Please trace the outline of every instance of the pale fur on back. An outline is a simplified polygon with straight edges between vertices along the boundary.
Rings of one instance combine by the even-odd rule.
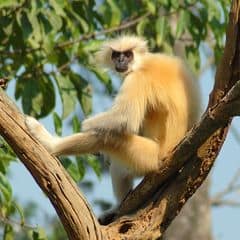
[[[116,113],[120,113],[121,122],[127,122],[128,131],[137,134],[141,133],[145,137],[152,139],[160,144],[161,153],[163,158],[179,142],[187,131],[197,119],[199,110],[199,100],[198,93],[195,88],[191,75],[178,57],[170,56],[164,54],[148,53],[147,43],[144,39],[134,36],[120,36],[119,38],[106,42],[98,53],[99,62],[106,67],[114,69],[112,65],[111,54],[112,50],[120,51],[133,50],[134,54],[134,62],[130,66],[132,71],[124,77],[123,83],[111,110]],[[127,117],[127,112],[134,112],[136,113]],[[142,108],[143,104],[147,108]],[[120,102],[128,102],[123,104]]]

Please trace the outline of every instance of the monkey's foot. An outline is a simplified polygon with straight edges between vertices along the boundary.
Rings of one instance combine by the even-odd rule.
[[[46,149],[51,153],[53,153],[54,148],[54,144],[57,140],[57,137],[53,137],[44,127],[44,126],[39,123],[35,118],[28,116],[26,116],[25,121],[25,123],[28,129],[33,136],[42,144],[43,144]]]
[[[101,225],[107,225],[114,221],[117,214],[116,211],[117,209],[114,208],[114,209],[109,210],[99,217],[98,220]]]

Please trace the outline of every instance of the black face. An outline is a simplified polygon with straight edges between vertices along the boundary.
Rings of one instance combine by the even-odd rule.
[[[115,65],[115,68],[117,72],[126,72],[128,69],[128,65],[133,59],[133,54],[132,50],[128,50],[123,52],[119,52],[119,51],[112,50],[112,54],[111,58]]]

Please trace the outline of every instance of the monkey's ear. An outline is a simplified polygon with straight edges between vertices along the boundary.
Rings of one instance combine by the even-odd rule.
[[[94,56],[95,65],[99,67],[103,67],[109,69],[111,69],[113,66],[112,59],[111,61],[112,50],[110,46],[106,43],[104,43],[99,51],[96,52]]]
[[[144,54],[142,53],[146,53],[150,50],[148,48],[148,44],[147,40],[142,37],[135,36],[131,36],[133,37],[130,37],[130,40],[134,43],[132,43],[134,46],[134,50],[139,53]]]

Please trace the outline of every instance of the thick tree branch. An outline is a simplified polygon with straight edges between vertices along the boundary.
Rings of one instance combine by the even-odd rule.
[[[216,131],[215,126],[210,130],[210,126],[208,126],[208,120],[205,119],[207,125],[201,124],[194,128],[183,141],[168,158],[163,160],[158,173],[155,173],[145,177],[145,178],[133,192],[129,194],[125,200],[121,205],[117,214],[119,216],[132,212],[137,208],[145,204],[167,179],[173,172],[177,172],[184,162],[189,161],[200,144],[206,139],[208,131]],[[240,78],[239,65],[240,67],[240,22],[239,18],[240,14],[240,4],[239,0],[233,0],[231,10],[229,16],[229,22],[227,30],[226,44],[221,62],[218,67],[216,77],[214,89],[211,94],[209,105],[207,112],[211,111],[213,106],[226,94],[227,90],[231,88]],[[214,139],[215,135],[221,137],[219,146],[223,145],[224,138],[222,138],[226,133],[228,128],[219,128],[208,141],[210,142]],[[234,106],[235,110],[239,109],[237,102]],[[213,155],[217,156],[218,152],[214,152]],[[196,142],[191,142],[191,139]],[[208,113],[205,114],[205,118],[206,116]]]
[[[35,179],[38,184],[49,198],[56,210],[68,234],[69,238],[73,240],[93,239],[103,239],[98,223],[85,199],[79,191],[77,186],[65,171],[58,159],[53,157],[29,134],[24,122],[24,116],[17,110],[15,106],[7,97],[4,92],[0,88],[0,132],[1,134],[13,149]]]

